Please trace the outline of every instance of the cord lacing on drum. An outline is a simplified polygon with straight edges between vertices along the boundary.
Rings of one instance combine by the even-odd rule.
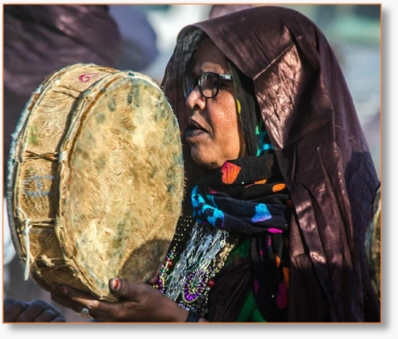
[[[30,221],[31,221],[27,216],[25,212],[20,208],[18,208],[18,211],[23,215],[25,219],[24,224],[24,229],[22,232],[23,238],[25,243],[26,257],[24,272],[24,281],[28,280],[30,272],[30,257],[31,259],[30,250],[30,245],[29,232],[32,227],[32,225],[30,225]]]

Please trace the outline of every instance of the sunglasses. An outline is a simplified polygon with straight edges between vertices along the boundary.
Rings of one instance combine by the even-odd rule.
[[[184,76],[183,81],[183,87],[184,97],[187,98],[191,93],[197,84],[199,86],[199,90],[202,96],[206,98],[212,98],[216,97],[219,91],[221,81],[228,82],[232,82],[232,75],[226,74],[221,74],[210,72],[203,72],[198,78],[192,75],[188,75]]]

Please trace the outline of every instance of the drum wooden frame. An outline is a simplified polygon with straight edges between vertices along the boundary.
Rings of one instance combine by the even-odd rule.
[[[76,64],[56,72],[41,85],[28,102],[14,134],[10,157],[7,187],[8,214],[14,246],[25,265],[25,278],[31,275],[41,286],[50,291],[64,284],[90,293],[102,300],[115,301],[115,297],[109,292],[108,281],[116,276],[131,281],[146,281],[155,275],[167,252],[180,214],[183,195],[184,177],[181,143],[177,121],[167,100],[156,83],[142,74],[129,71],[124,72],[91,64]]]

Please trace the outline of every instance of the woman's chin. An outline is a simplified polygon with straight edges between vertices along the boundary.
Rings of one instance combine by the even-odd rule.
[[[199,152],[193,149],[191,149],[191,157],[194,162],[199,166],[205,169],[211,170],[219,167],[223,164],[219,165],[219,161],[215,160],[216,159],[211,159],[207,156],[203,155],[202,152]]]

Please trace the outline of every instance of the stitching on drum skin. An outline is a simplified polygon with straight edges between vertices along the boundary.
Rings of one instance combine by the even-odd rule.
[[[43,153],[39,154],[29,150],[26,150],[26,160],[35,159],[44,159],[52,161],[57,161],[58,159],[58,152],[53,152]]]
[[[81,92],[72,88],[68,86],[57,86],[59,87],[52,90],[56,93],[58,93],[63,94],[71,97],[76,99],[77,98],[80,96]]]
[[[40,265],[44,265],[44,267],[39,268],[42,272],[56,267],[56,269],[64,268],[68,268],[68,266],[66,265],[63,257],[48,257],[45,255],[41,255],[40,257],[36,259],[37,261],[38,266]]]
[[[41,228],[39,227],[52,228],[53,230],[54,226],[55,218],[46,218],[42,219],[36,219],[30,224],[35,228]],[[31,232],[33,232],[32,230]]]
[[[58,264],[51,263],[51,266],[45,265],[47,264],[40,260],[37,262],[40,266],[40,271],[41,273],[51,271],[55,269],[58,270],[62,269],[66,269],[67,272],[68,270],[69,272],[70,268],[69,266],[65,264],[61,265],[56,265]]]

